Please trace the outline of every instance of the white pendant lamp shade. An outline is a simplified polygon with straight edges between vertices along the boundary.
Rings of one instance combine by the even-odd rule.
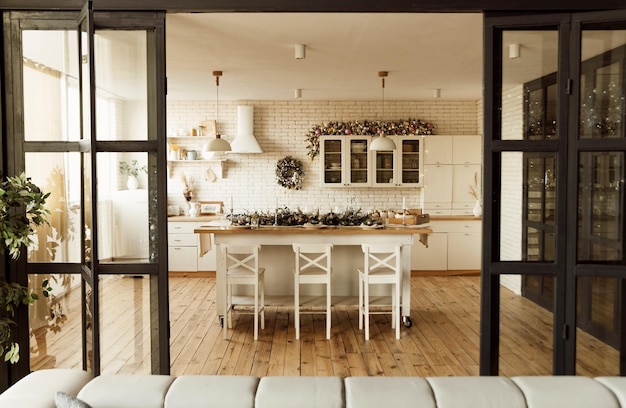
[[[253,106],[237,106],[237,112],[238,134],[231,144],[233,154],[234,153],[262,153],[263,151],[256,139],[253,132],[253,128],[254,110]]]
[[[204,146],[203,151],[214,152],[227,152],[232,150],[231,145],[218,134],[215,138],[211,140]]]
[[[375,151],[388,151],[396,149],[396,145],[394,141],[384,135],[380,135],[374,139],[370,145],[370,150]]]
[[[380,135],[373,140],[369,146],[369,150],[374,151],[386,151],[395,150],[396,146],[395,142],[391,139],[385,136],[382,129]],[[384,98],[385,78],[389,73],[386,71],[379,71],[378,75],[382,80],[382,107],[381,122],[384,121]]]
[[[219,79],[222,75],[222,71],[213,71],[213,75],[215,76],[216,84],[216,134],[215,139],[210,140],[203,148],[203,152],[227,152],[232,150],[229,142],[221,138],[218,127],[219,127]]]

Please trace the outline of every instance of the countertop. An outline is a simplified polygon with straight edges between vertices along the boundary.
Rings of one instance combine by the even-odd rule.
[[[210,216],[198,216],[194,217],[186,216],[172,216],[168,217],[168,221],[173,222],[207,222],[221,219],[220,215],[212,215]],[[482,219],[482,217],[477,217],[469,215],[451,215],[447,216],[441,215],[436,216],[431,216],[430,219],[432,221],[478,221]]]

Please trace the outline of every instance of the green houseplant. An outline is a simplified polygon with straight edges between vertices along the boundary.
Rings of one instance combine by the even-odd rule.
[[[8,256],[14,260],[19,259],[21,248],[32,242],[31,236],[34,232],[34,228],[46,224],[49,212],[45,207],[45,203],[50,193],[44,193],[23,173],[18,176],[8,177],[0,183],[0,255],[8,252]],[[19,359],[19,345],[13,341],[11,328],[17,324],[13,320],[16,309],[21,305],[29,305],[38,299],[38,294],[30,292],[27,288],[16,283],[10,283],[0,276],[0,357],[4,356],[4,360],[15,364]],[[51,289],[46,280],[42,284],[44,296],[48,296]]]

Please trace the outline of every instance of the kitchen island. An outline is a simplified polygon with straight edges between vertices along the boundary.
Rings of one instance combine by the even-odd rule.
[[[364,227],[344,227],[306,228],[302,226],[262,226],[256,229],[232,227],[202,226],[193,231],[200,236],[201,253],[205,253],[214,245],[228,244],[249,245],[261,245],[259,264],[266,269],[265,284],[266,304],[293,305],[293,279],[294,255],[291,244],[298,243],[333,243],[332,262],[333,266],[332,285],[333,304],[345,303],[357,305],[358,285],[358,268],[363,266],[363,255],[360,245],[371,243],[397,243],[402,245],[401,255],[402,261],[402,313],[404,324],[410,327],[411,251],[412,244],[427,246],[428,235],[433,231],[427,227],[398,225],[398,226],[375,229]],[[225,258],[222,251],[217,251],[216,280],[216,302],[218,315],[223,315],[222,305],[225,294],[224,278],[225,274]],[[309,298],[313,304],[316,297],[321,296],[323,288],[313,287],[302,293],[303,298]],[[380,296],[382,302],[383,292],[372,292],[372,296]],[[419,242],[414,242],[414,236],[419,236]],[[211,234],[215,237],[212,243]]]

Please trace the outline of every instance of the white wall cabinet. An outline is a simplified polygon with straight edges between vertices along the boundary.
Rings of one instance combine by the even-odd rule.
[[[216,271],[216,261],[215,246],[203,257],[200,256],[199,239],[198,235],[194,233],[194,229],[206,223],[198,222],[168,222],[168,270],[171,272],[185,272]]]
[[[367,187],[371,185],[371,172],[370,168],[371,156],[369,149],[369,144],[372,138],[368,136],[325,136],[320,139],[320,158],[322,179],[321,184],[328,187]]]
[[[475,200],[469,192],[476,179],[479,193],[481,186],[482,159],[481,154],[481,137],[477,135],[463,135],[457,136],[437,135],[425,137],[424,176],[424,188],[421,195],[422,207],[426,213],[434,215],[471,215]]]
[[[373,171],[372,186],[377,187],[419,187],[423,186],[424,179],[423,166],[423,154],[424,136],[387,136],[396,142],[397,149],[393,151],[380,151],[372,152],[372,161]]]
[[[412,270],[481,270],[481,220],[459,220],[433,221],[428,225],[434,230],[428,240],[428,248],[417,241],[418,237],[415,237],[412,249]]]
[[[387,136],[396,142],[397,149],[393,151],[385,151],[369,152],[369,146],[373,136],[322,136],[320,140],[321,171],[322,177],[321,182],[322,186],[331,187],[422,187],[424,178],[423,165],[423,136]]]

